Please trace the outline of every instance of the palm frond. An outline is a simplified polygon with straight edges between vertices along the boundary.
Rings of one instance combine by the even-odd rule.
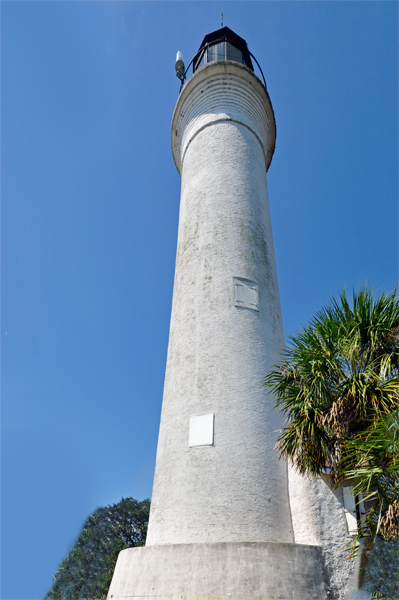
[[[282,458],[291,460],[301,473],[320,474],[328,465],[336,483],[344,476],[355,478],[355,490],[361,491],[386,512],[398,493],[398,454],[397,441],[393,441],[387,431],[388,420],[391,434],[395,429],[388,416],[394,414],[394,423],[398,424],[399,396],[399,300],[396,287],[391,293],[376,295],[369,286],[354,291],[350,301],[344,290],[326,306],[317,311],[309,323],[289,339],[283,360],[266,375],[263,385],[275,394],[277,408],[287,421],[278,439],[276,448]],[[387,450],[388,441],[392,446],[393,450]],[[371,511],[371,520],[376,519]]]

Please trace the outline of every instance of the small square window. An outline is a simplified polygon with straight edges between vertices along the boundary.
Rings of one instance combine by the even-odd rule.
[[[190,417],[189,432],[189,447],[202,446],[209,446],[213,445],[214,433],[214,413],[204,415]]]
[[[235,277],[233,278],[234,284],[234,294],[235,306],[239,307],[248,308],[259,312],[258,288],[258,284],[254,282],[247,279]]]

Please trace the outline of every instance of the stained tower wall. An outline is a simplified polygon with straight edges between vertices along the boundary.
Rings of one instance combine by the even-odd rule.
[[[274,447],[281,424],[278,413],[272,409],[274,401],[260,385],[269,368],[279,360],[284,340],[267,191],[266,168],[270,162],[275,140],[274,116],[267,93],[253,73],[240,65],[216,63],[202,67],[186,84],[177,103],[172,124],[172,147],[176,164],[182,178],[178,241],[172,311],[164,392],[147,546],[159,544],[234,542],[293,542],[286,463],[278,460]],[[201,415],[213,415],[213,445],[189,447],[190,418]]]

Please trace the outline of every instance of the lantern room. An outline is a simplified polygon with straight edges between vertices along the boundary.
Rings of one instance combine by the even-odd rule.
[[[224,27],[216,31],[205,36],[199,49],[193,60],[193,73],[202,66],[208,63],[218,61],[232,61],[240,63],[246,66],[253,71],[253,66],[247,44],[244,39],[239,36],[227,27]]]

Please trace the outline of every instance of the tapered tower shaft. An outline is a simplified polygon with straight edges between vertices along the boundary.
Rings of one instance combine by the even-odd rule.
[[[269,209],[266,176],[275,145],[275,121],[269,97],[264,86],[247,66],[229,62],[212,62],[194,73],[180,93],[172,121],[172,146],[175,162],[182,179],[180,215],[173,301],[164,393],[147,545],[213,542],[294,542],[289,505],[286,463],[278,460],[274,447],[281,424],[271,397],[266,395],[260,383],[270,367],[278,361],[284,345],[283,331]]]

